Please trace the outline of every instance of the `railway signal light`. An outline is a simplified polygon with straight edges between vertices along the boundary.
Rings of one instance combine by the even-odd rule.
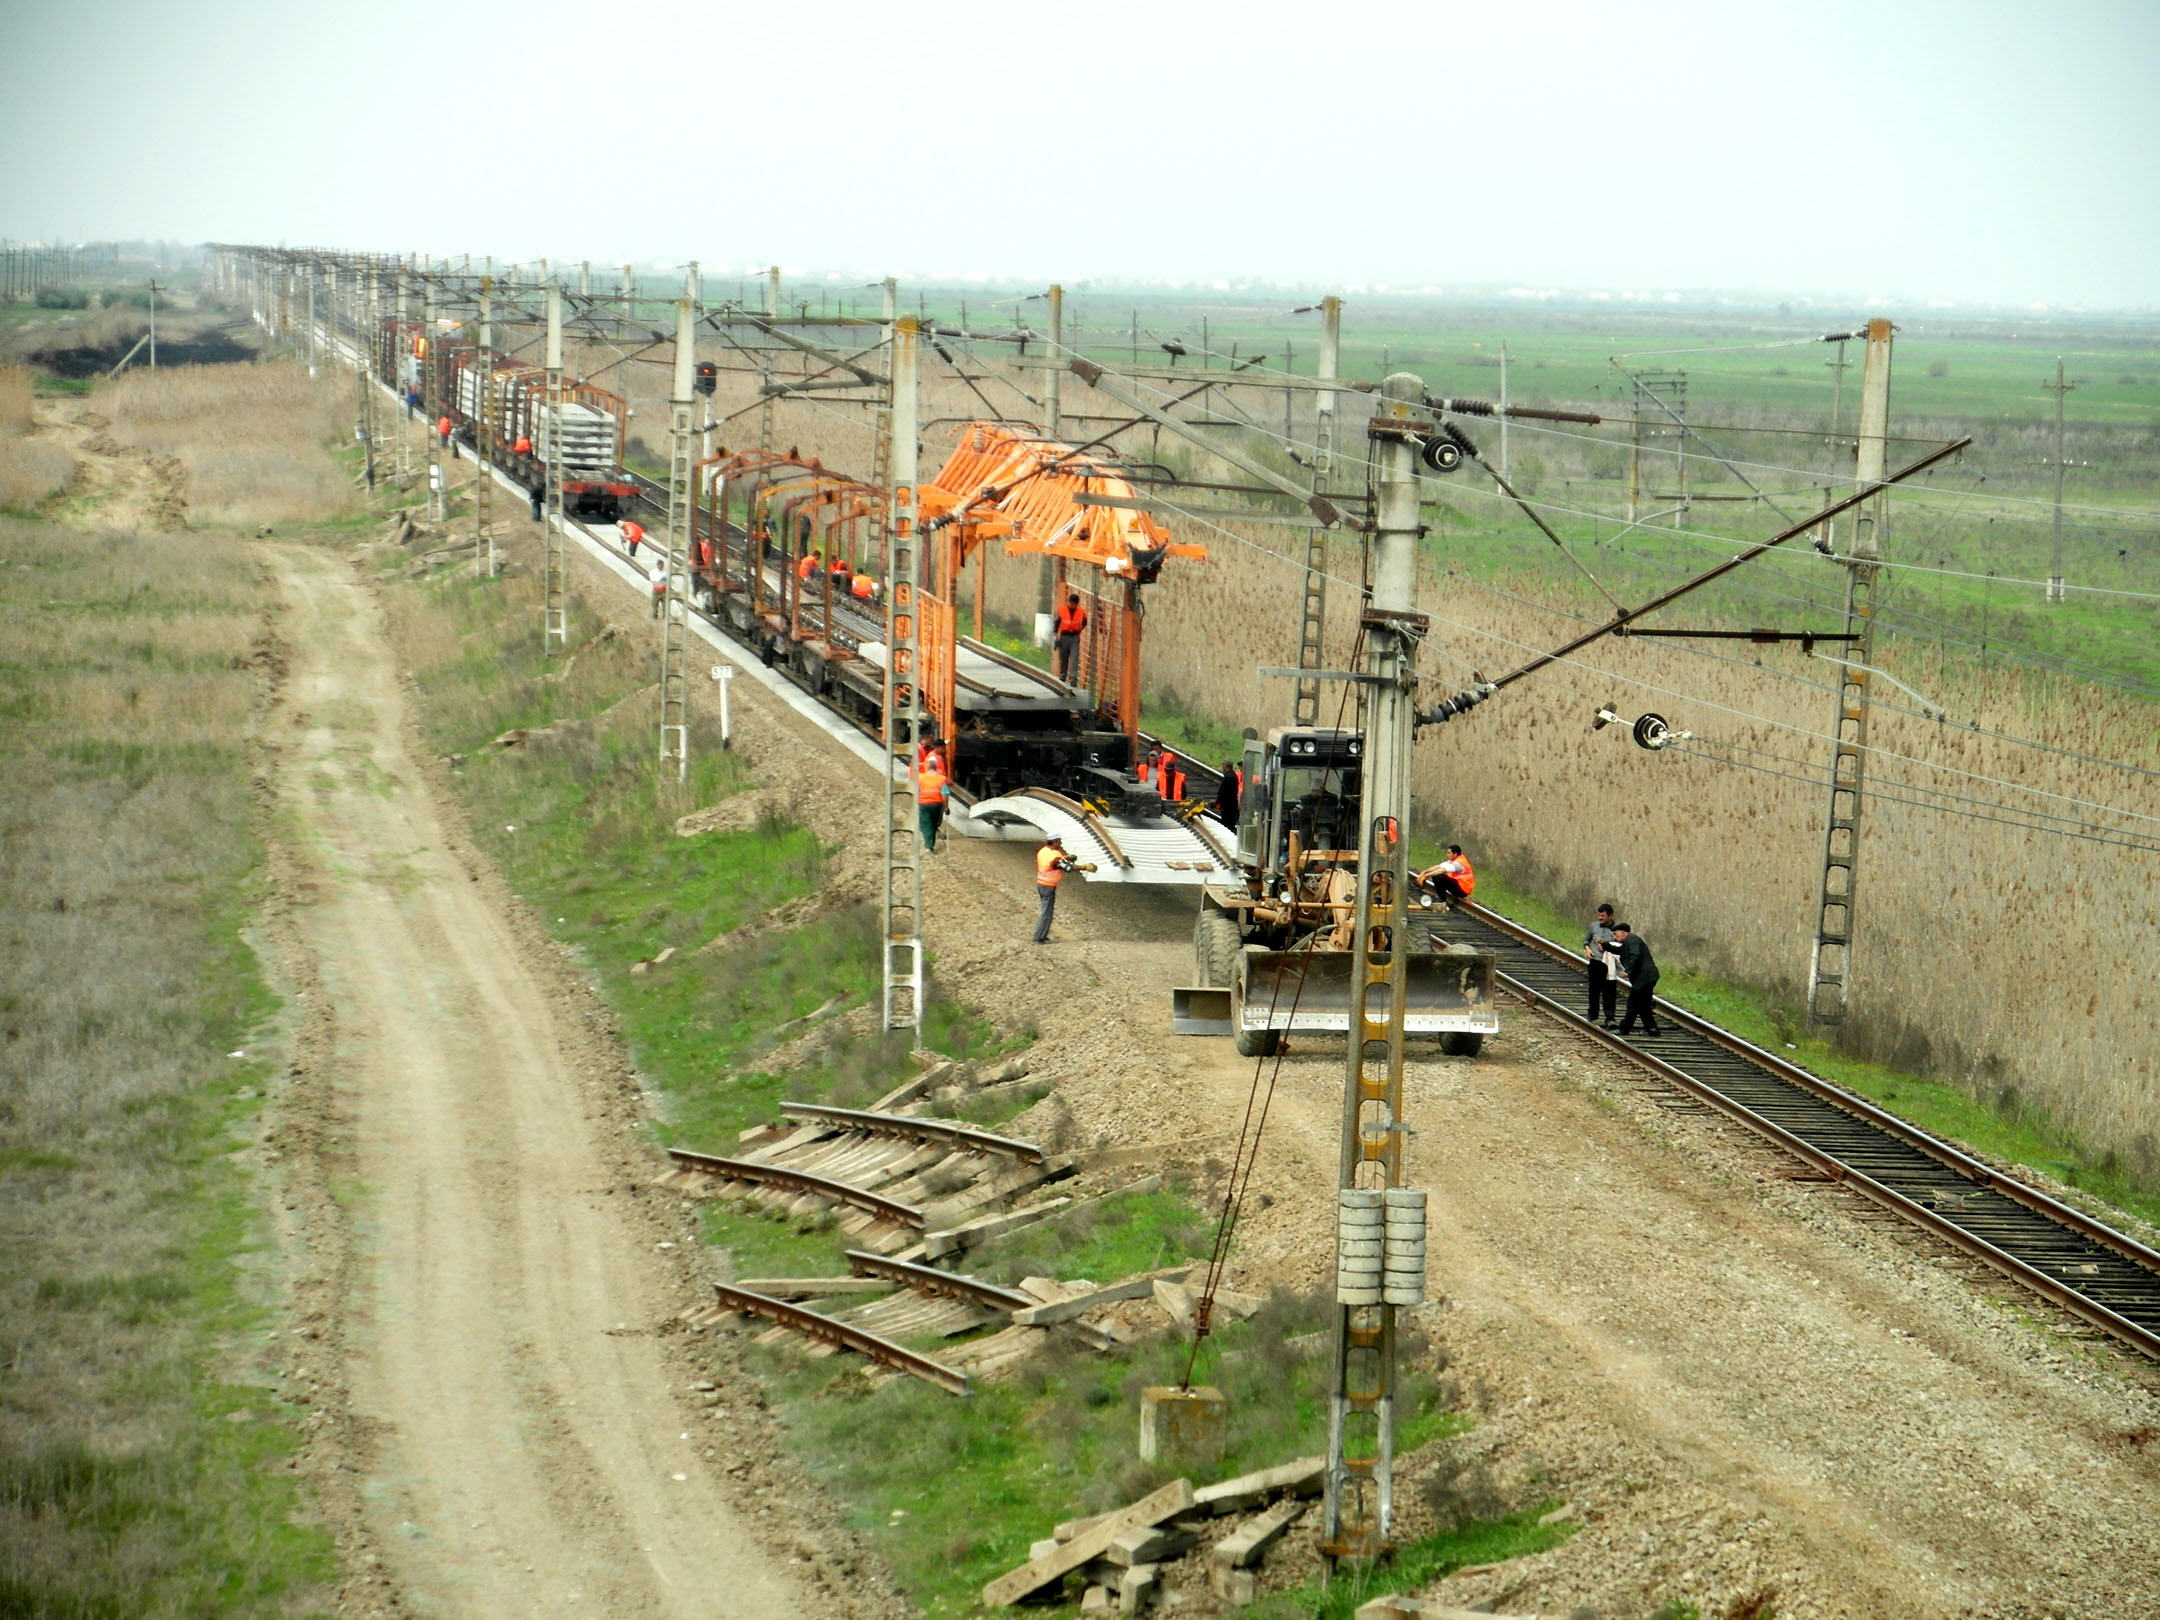
[[[696,367],[693,383],[693,389],[696,394],[709,397],[716,393],[717,385],[717,365],[713,362],[699,362]]]

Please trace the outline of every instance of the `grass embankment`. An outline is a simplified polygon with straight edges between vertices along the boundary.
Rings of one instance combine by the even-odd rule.
[[[285,1615],[327,1608],[334,1561],[327,1533],[303,1523],[297,1485],[283,1465],[303,1413],[277,1398],[259,1339],[271,1322],[249,1153],[270,1068],[244,1055],[275,1008],[244,935],[260,851],[250,831],[248,733],[256,677],[242,664],[267,592],[242,544],[208,535],[172,542],[91,536],[0,519],[0,911],[0,1010],[7,1140],[0,1162],[0,1516],[0,1613],[88,1617]]]
[[[627,637],[596,639],[602,624],[584,601],[573,602],[574,661],[566,678],[552,681],[537,647],[538,604],[529,576],[481,584],[459,574],[398,596],[401,656],[420,684],[432,744],[465,760],[457,775],[478,838],[596,976],[659,1103],[658,1140],[726,1152],[740,1129],[770,1120],[783,1097],[861,1104],[910,1072],[901,1046],[847,1031],[842,1016],[876,996],[875,915],[858,903],[771,913],[821,886],[830,852],[767,795],[737,828],[677,838],[674,818],[757,788],[757,761],[694,733],[689,786],[662,782],[654,767],[650,653]],[[1114,1356],[1054,1355],[964,1402],[907,1379],[872,1391],[851,1363],[760,1352],[754,1358],[801,1454],[887,1555],[909,1594],[932,1613],[968,1612],[982,1583],[1017,1563],[1054,1522],[1143,1494],[1159,1476],[1135,1461],[1137,1390],[1182,1376],[1182,1344],[1168,1337]],[[1281,1298],[1213,1339],[1198,1371],[1231,1393],[1235,1439],[1224,1473],[1313,1452],[1325,1442],[1321,1403],[1324,1305]],[[975,1257],[971,1270],[1010,1282],[1031,1274],[1111,1280],[1192,1257],[1206,1244],[1206,1224],[1185,1194],[1177,1189],[1122,1197],[1067,1221],[1031,1228]],[[714,1205],[705,1213],[706,1240],[729,1250],[739,1274],[838,1272],[839,1235]],[[1403,1397],[1403,1451],[1462,1426],[1433,1378],[1412,1372]],[[938,995],[929,1044],[957,1056],[998,1051],[999,1031]],[[776,1047],[820,1029],[824,1037],[792,1047],[784,1074],[763,1062]],[[536,733],[516,748],[491,748],[491,739],[518,726]],[[670,945],[680,954],[656,969],[630,971]]]

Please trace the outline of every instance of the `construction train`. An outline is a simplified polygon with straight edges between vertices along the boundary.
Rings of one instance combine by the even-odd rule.
[[[1139,727],[1143,593],[1171,558],[1202,561],[1206,548],[1174,540],[1141,505],[1115,451],[1067,446],[987,420],[966,426],[942,470],[915,492],[926,544],[919,616],[927,729],[943,749],[956,800],[954,826],[971,835],[1058,834],[1107,881],[1201,885],[1234,862],[1232,833],[1208,814],[1220,776],[1197,762],[1180,760],[1168,779],[1147,767],[1158,744]],[[694,466],[687,562],[695,608],[758,658],[870,735],[880,735],[884,684],[884,528],[889,494],[799,453],[716,450]],[[564,379],[559,407],[548,404],[544,372],[504,355],[486,356],[457,329],[382,322],[370,364],[385,386],[435,402],[457,438],[528,489],[554,468],[570,515],[598,522],[665,518],[665,491],[623,466],[627,405],[620,394]],[[1059,601],[1078,595],[1087,621],[1066,680],[995,647],[983,635],[984,549],[995,542],[1008,554],[1049,558]],[[973,634],[961,633],[962,602],[973,564]]]

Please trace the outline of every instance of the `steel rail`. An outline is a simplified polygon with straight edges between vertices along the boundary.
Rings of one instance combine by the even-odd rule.
[[[1779,1146],[1833,1181],[1855,1190],[2088,1323],[2160,1360],[2160,1252],[1943,1142],[1863,1098],[1657,997],[1658,1014],[1818,1108],[1836,1111],[1866,1131],[1974,1186],[1970,1194],[1938,1189],[1932,1195],[1961,1209],[1969,1199],[1992,1195],[2092,1246],[2087,1252],[2136,1266],[2138,1276],[2120,1276],[2084,1289],[2046,1270],[2039,1259],[1996,1240],[2011,1237],[1985,1207],[1967,1212],[1972,1222],[1997,1228],[1992,1238],[1952,1219],[1853,1160],[1866,1156],[1864,1141],[1844,1153],[1819,1145],[1770,1115],[1774,1098],[1751,1106],[1666,1056],[1645,1050],[1590,1021],[1554,994],[1502,969],[1500,980],[1522,998]],[[1461,915],[1551,963],[1577,968],[1574,952],[1473,902],[1461,903]],[[2057,1258],[2057,1269],[2073,1275],[2095,1275],[2102,1269],[2091,1258]],[[2093,1295],[2104,1290],[2152,1319],[2139,1321]],[[1901,1167],[1877,1161],[1872,1171],[1890,1173]],[[1811,1122],[1793,1119],[1802,1130]]]
[[[914,1292],[956,1299],[1005,1313],[1037,1306],[1042,1302],[1024,1293],[932,1267],[851,1249],[844,1256],[852,1275],[891,1280]]]
[[[963,1397],[973,1393],[968,1375],[945,1366],[880,1335],[793,1304],[729,1284],[714,1283],[715,1294],[723,1307],[740,1313],[765,1317],[808,1337],[858,1352],[881,1364],[908,1373]]]
[[[779,1110],[785,1117],[829,1125],[841,1130],[938,1142],[976,1153],[992,1153],[1013,1157],[1031,1165],[1041,1165],[1046,1155],[1041,1147],[953,1122],[798,1102],[782,1102]]]
[[[680,1148],[670,1148],[669,1157],[686,1169],[727,1179],[748,1181],[839,1201],[893,1223],[920,1229],[926,1226],[926,1214],[918,1208],[839,1181],[801,1171],[758,1162],[712,1156]]]

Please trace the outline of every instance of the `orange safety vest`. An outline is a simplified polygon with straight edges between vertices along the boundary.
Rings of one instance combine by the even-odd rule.
[[[1056,632],[1061,635],[1080,633],[1086,626],[1088,621],[1085,609],[1062,603],[1056,610]]]
[[[1185,797],[1186,773],[1177,767],[1174,755],[1165,754],[1158,769],[1156,785],[1162,798],[1166,800],[1181,800]]]
[[[945,802],[947,779],[944,774],[933,765],[926,765],[917,772],[918,803],[924,805],[936,805]]]
[[[439,419],[437,426],[440,436],[447,438],[452,432],[452,418],[446,414]]]
[[[529,456],[532,452],[532,443],[528,437],[520,434],[513,446],[513,453],[520,456]]]
[[[1455,878],[1465,896],[1473,894],[1476,880],[1473,867],[1466,856],[1452,856],[1442,864],[1442,870]],[[1449,871],[1450,867],[1460,869]]]
[[[857,574],[852,578],[851,593],[856,599],[869,600],[873,594],[874,583],[870,576],[863,574]]]
[[[642,541],[645,532],[640,524],[633,521],[624,521],[619,526],[620,535],[626,544],[634,544]]]
[[[805,555],[801,560],[798,566],[798,578],[803,581],[809,581],[816,572],[819,566],[819,560],[813,555]]]
[[[1063,873],[1058,863],[1067,858],[1056,848],[1046,844],[1038,849],[1036,859],[1038,885],[1055,889],[1060,885]]]

